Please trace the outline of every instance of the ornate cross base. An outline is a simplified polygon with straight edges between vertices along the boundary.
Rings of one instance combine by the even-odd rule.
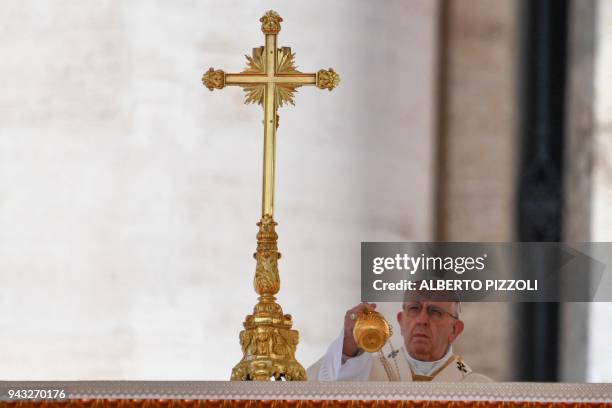
[[[248,324],[246,320],[244,324],[246,329],[240,332],[240,340],[244,355],[241,361],[232,369],[231,380],[248,380],[267,381],[271,379],[278,380],[306,380],[306,374],[304,368],[294,359],[295,351],[299,336],[297,330],[290,330],[292,322],[289,317],[286,324],[280,325],[253,324],[252,327],[246,328]],[[247,316],[247,320],[254,320],[258,318],[256,314]]]
[[[252,315],[247,315],[243,324],[245,329],[240,332],[240,341],[243,353],[243,358],[232,370],[231,380],[248,380],[267,381],[271,379],[280,380],[306,380],[306,373],[304,369],[295,359],[296,347],[299,341],[299,333],[295,330],[291,330],[292,324],[292,315],[284,314],[281,307],[274,296],[280,288],[280,283],[278,269],[278,260],[281,255],[278,251],[277,244],[278,235],[275,231],[276,223],[271,216],[266,214],[258,224],[259,228],[257,236],[257,250],[254,256],[257,262],[254,284],[256,292],[260,295]]]

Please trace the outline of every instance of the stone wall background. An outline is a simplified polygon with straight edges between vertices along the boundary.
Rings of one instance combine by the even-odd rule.
[[[597,34],[595,62],[595,144],[593,161],[593,198],[591,218],[592,232],[592,240],[608,242],[612,241],[612,183],[612,79],[610,75],[612,71],[612,0],[597,0],[597,19],[596,30]],[[612,349],[610,345],[612,337],[612,328],[610,324],[612,313],[612,303],[591,303],[590,308],[588,375],[588,381],[595,382],[612,382]]]
[[[343,77],[339,88],[330,93],[311,88],[299,89],[295,107],[281,108],[278,138],[276,207],[282,288],[278,300],[302,334],[297,357],[306,367],[316,360],[340,330],[345,309],[359,302],[359,247],[360,241],[513,240],[513,192],[516,164],[514,87],[517,25],[516,1],[449,1],[445,16],[448,53],[439,56],[440,1],[387,0],[384,7],[370,0],[290,2],[277,0],[229,1],[101,1],[92,3],[58,0],[53,2],[6,0],[0,7],[0,79],[0,288],[0,328],[0,378],[27,380],[137,379],[150,380],[225,380],[241,356],[237,332],[257,299],[252,287],[256,225],[260,215],[262,130],[260,107],[243,105],[243,92],[236,87],[210,93],[199,81],[208,66],[239,72],[252,48],[264,44],[258,20],[265,10],[274,9],[285,19],[278,44],[291,46],[303,72],[333,66]],[[610,157],[611,89],[609,85],[612,1],[599,0],[596,66],[596,129],[591,239],[610,242]],[[464,305],[463,314],[468,326],[455,347],[475,369],[499,380],[511,380],[511,315],[506,305]],[[593,304],[590,311],[588,380],[610,381],[609,304]],[[380,308],[393,323],[398,304],[380,304]],[[474,330],[474,321],[485,322],[486,330]],[[398,328],[392,344],[401,345]]]
[[[292,2],[270,1],[100,1],[96,2],[7,0],[0,7],[0,79],[0,269],[0,328],[0,379],[30,380],[138,379],[147,380],[223,380],[241,356],[237,335],[257,299],[252,287],[256,225],[260,216],[262,131],[260,107],[243,105],[243,92],[234,87],[211,93],[200,84],[201,75],[210,65],[230,72],[241,70],[252,47],[264,44],[258,20],[265,10],[276,9],[285,20],[278,44],[291,46],[303,72],[333,66],[342,76],[342,85],[331,94],[312,88],[299,89],[295,107],[281,109],[278,136],[276,214],[282,255],[280,303],[302,333],[297,358],[306,366],[315,361],[340,330],[345,309],[359,302],[359,241],[432,240],[433,234],[434,102],[437,2],[426,0],[376,2],[363,0]]]
[[[436,226],[436,240],[443,241],[508,242],[515,240],[515,219],[514,210],[516,178],[515,174],[519,164],[517,136],[518,38],[518,3],[513,1],[465,0],[447,0],[444,5],[442,52],[439,113],[439,139],[436,188],[438,192]],[[513,331],[512,304],[491,302],[487,303],[464,303],[461,311],[466,324],[465,333],[458,338],[454,350],[466,358],[473,370],[484,374],[497,381],[513,381],[512,338]]]

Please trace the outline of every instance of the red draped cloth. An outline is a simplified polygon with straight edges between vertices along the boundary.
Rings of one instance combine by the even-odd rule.
[[[482,408],[507,407],[612,407],[612,384],[497,383],[478,384],[448,383],[332,382],[325,383],[309,382],[271,382],[267,383],[245,382],[150,382],[125,381],[112,382],[85,381],[81,382],[0,382],[0,408],[193,408],[216,407],[404,407],[432,408],[477,407]]]

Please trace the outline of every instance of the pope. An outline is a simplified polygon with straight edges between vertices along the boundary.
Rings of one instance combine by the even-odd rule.
[[[491,382],[487,376],[473,372],[461,357],[453,352],[452,344],[464,330],[465,323],[459,318],[460,306],[459,301],[441,297],[441,293],[433,295],[429,292],[412,293],[406,292],[402,308],[397,314],[397,319],[404,342],[402,347],[385,355],[382,350],[377,353],[368,353],[359,348],[353,336],[353,330],[357,316],[366,311],[373,311],[377,306],[373,303],[361,303],[348,310],[345,315],[342,333],[329,347],[325,355],[307,370],[309,380],[322,381],[394,381]]]

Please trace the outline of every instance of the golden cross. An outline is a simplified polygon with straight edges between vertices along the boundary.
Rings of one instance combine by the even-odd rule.
[[[204,74],[202,81],[209,90],[221,89],[225,86],[242,86],[247,94],[245,103],[257,103],[264,106],[264,164],[262,206],[262,216],[268,214],[273,217],[274,203],[275,156],[275,140],[278,123],[277,109],[285,104],[294,104],[293,97],[296,88],[307,85],[315,85],[320,88],[331,90],[339,84],[340,79],[338,74],[331,68],[327,70],[322,69],[315,73],[303,73],[297,70],[294,61],[295,56],[289,47],[277,48],[277,36],[280,30],[280,24],[283,20],[275,11],[268,11],[260,20],[265,38],[265,46],[253,49],[251,57],[247,56],[247,68],[240,73],[233,74],[211,68]]]
[[[223,88],[227,85],[242,86],[246,94],[246,103],[258,103],[264,107],[264,149],[262,207],[262,215],[257,236],[256,265],[254,287],[259,296],[252,315],[246,316],[240,336],[243,358],[232,370],[231,380],[268,380],[273,379],[306,380],[305,369],[294,359],[299,337],[298,331],[292,329],[292,316],[284,313],[274,295],[281,289],[277,262],[281,255],[277,247],[276,223],[273,218],[274,203],[275,155],[275,141],[278,122],[277,109],[287,103],[294,104],[293,95],[297,88],[306,85],[315,85],[320,88],[331,90],[339,84],[340,78],[333,69],[320,70],[316,73],[301,73],[294,64],[294,55],[288,47],[277,48],[277,37],[282,19],[275,11],[268,11],[260,20],[265,38],[265,46],[253,49],[252,56],[247,56],[247,67],[243,72],[234,74],[211,68],[202,76],[203,84],[210,90]]]

